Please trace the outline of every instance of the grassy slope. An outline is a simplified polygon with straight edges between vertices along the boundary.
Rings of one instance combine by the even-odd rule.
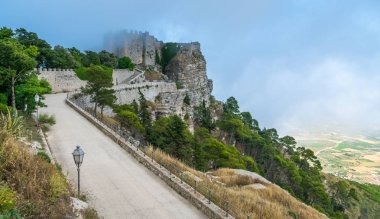
[[[235,212],[239,214],[238,218],[247,218],[247,215],[253,216],[250,218],[311,218],[327,218],[327,217],[311,207],[303,203],[292,196],[286,191],[275,185],[266,185],[267,189],[256,190],[242,187],[240,181],[242,180],[236,180],[236,185],[230,181],[227,187],[217,183],[213,183],[207,175],[193,169],[176,159],[157,149],[154,152],[154,158],[163,165],[170,168],[174,168],[183,172],[188,172],[203,180],[196,186],[199,187],[206,186],[211,189],[214,197],[219,197],[219,200],[225,200],[227,196],[228,199]],[[230,170],[225,168],[220,170],[214,175],[223,174],[224,178],[232,177],[236,177]],[[147,148],[146,152],[148,155],[152,154],[152,148]],[[190,182],[195,181],[192,178]]]
[[[20,216],[27,216],[35,218],[41,217],[52,218],[60,218],[73,215],[70,204],[69,187],[64,177],[56,167],[40,157],[32,154],[27,146],[2,132],[0,135],[0,143],[1,159],[0,166],[1,188],[7,188],[15,195],[14,199],[9,195],[0,196],[4,199],[0,201],[1,202],[9,198],[13,204],[8,206],[7,209],[1,209],[0,215],[5,214],[11,210],[18,209]]]

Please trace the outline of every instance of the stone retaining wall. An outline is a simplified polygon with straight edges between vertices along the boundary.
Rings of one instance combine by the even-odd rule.
[[[121,84],[113,87],[115,91],[115,94],[117,98],[117,103],[120,104],[127,104],[132,103],[133,100],[138,100],[139,96],[140,96],[138,91],[140,90],[144,95],[147,100],[154,102],[157,95],[158,96],[160,93],[165,92],[175,92],[177,91],[176,84],[172,82],[142,82],[144,83],[130,84]]]
[[[48,81],[52,88],[52,92],[55,93],[67,92],[79,90],[81,87],[86,85],[86,82],[79,79],[73,69],[38,69],[39,75],[37,76],[41,79],[44,79]]]

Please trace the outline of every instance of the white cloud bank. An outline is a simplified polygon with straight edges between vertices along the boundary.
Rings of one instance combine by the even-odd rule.
[[[262,121],[262,126],[273,127],[277,128],[281,134],[296,134],[304,130],[311,131],[339,131],[352,134],[358,134],[364,132],[373,132],[379,130],[380,124],[380,74],[377,73],[378,69],[379,57],[364,61],[358,65],[351,61],[332,57],[311,64],[301,68],[287,65],[287,61],[267,62],[253,61],[246,68],[244,74],[235,81],[232,93],[236,93],[241,103],[242,110],[247,110],[253,112],[255,117]]]

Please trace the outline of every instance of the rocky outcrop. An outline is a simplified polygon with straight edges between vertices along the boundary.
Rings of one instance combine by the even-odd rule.
[[[180,48],[176,56],[172,58],[166,67],[165,72],[170,79],[176,81],[180,88],[186,89],[189,96],[191,100],[191,105],[197,105],[201,104],[203,100],[206,101],[206,104],[209,104],[209,100],[212,90],[212,81],[208,79],[206,71],[206,61],[200,49],[200,45],[197,41],[193,43],[187,43],[179,44]]]

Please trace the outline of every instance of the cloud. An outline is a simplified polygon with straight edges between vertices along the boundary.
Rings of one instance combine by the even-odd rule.
[[[272,61],[253,61],[246,68],[243,75],[233,84],[233,92],[237,93],[243,109],[251,111],[266,127],[275,127],[283,134],[294,134],[304,130],[313,131],[339,131],[347,133],[358,133],[364,131],[376,131],[380,124],[380,93],[379,88],[380,78],[371,64],[377,62],[379,58],[374,58],[364,63],[357,64],[337,57],[326,57],[325,59],[309,64],[297,66],[286,66],[286,60]]]

